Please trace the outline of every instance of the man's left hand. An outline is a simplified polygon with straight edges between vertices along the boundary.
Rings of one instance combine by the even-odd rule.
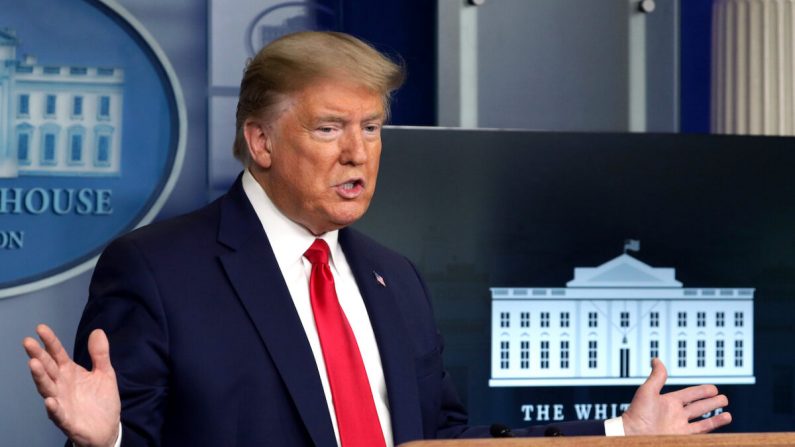
[[[664,394],[660,393],[667,378],[667,372],[662,362],[656,358],[652,360],[652,371],[646,381],[638,388],[628,409],[622,416],[625,435],[686,434],[706,433],[730,423],[732,418],[729,412],[723,412],[702,420],[703,415],[728,405],[728,398],[724,395],[719,395],[715,385],[699,385]]]

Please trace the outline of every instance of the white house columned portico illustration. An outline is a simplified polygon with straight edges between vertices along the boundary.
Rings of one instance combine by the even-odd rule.
[[[31,55],[17,60],[18,39],[14,30],[3,28],[0,32],[0,178],[15,178],[21,176],[119,176],[121,169],[121,139],[124,72],[121,68],[41,64]]]
[[[634,385],[642,383],[650,371],[650,359],[657,356],[665,363],[669,376],[667,384],[753,384],[753,304],[755,288],[687,288],[675,278],[675,269],[652,267],[625,253],[597,267],[576,267],[573,279],[564,287],[535,287],[491,288],[492,306],[491,387],[588,385]]]

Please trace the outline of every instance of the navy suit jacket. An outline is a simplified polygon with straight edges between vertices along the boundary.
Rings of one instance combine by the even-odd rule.
[[[122,403],[123,445],[302,446],[337,446],[314,357],[268,240],[238,178],[228,193],[204,208],[187,215],[139,229],[112,242],[103,253],[95,269],[86,306],[77,332],[74,359],[88,368],[87,337],[94,328],[102,328],[109,335],[111,358],[117,377]],[[405,258],[352,229],[342,229],[338,237],[367,307],[381,356],[387,389],[395,444],[426,438],[473,437],[488,436],[488,427],[467,427],[467,416],[442,365],[442,342],[434,321],[427,289],[413,265]],[[557,425],[567,434],[603,434],[601,421]],[[544,426],[528,429],[527,434],[543,434]],[[386,288],[378,283],[373,272],[378,272],[385,280]]]

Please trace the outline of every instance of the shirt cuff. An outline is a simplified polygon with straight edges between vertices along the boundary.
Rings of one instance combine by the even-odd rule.
[[[114,445],[114,447],[119,447],[121,446],[122,432],[122,425],[120,421],[119,426],[119,432],[118,437]],[[622,425],[622,436],[623,434],[623,423]]]
[[[608,436],[625,436],[623,421],[620,416],[614,418],[608,419],[604,421],[605,435]]]
[[[122,425],[120,421],[119,426],[119,433],[117,438],[113,446],[114,447],[119,447],[121,446],[122,430]],[[76,447],[76,445],[73,441],[71,446]]]

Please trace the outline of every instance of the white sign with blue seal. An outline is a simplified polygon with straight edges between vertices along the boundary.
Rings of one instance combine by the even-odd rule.
[[[48,287],[92,268],[103,247],[116,236],[152,221],[165,202],[178,177],[185,151],[186,123],[184,103],[179,83],[163,52],[143,27],[117,3],[109,0],[28,0],[5,5],[0,24],[0,299]]]

